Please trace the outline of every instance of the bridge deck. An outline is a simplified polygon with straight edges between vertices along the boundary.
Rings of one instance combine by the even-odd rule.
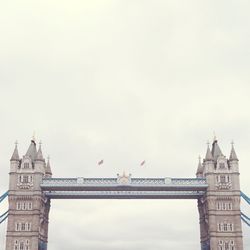
[[[123,177],[118,176],[117,178],[84,178],[80,177],[76,178],[51,178],[43,179],[41,187],[47,197],[55,199],[196,199],[204,195],[208,186],[205,179],[201,178],[133,178],[122,176]]]

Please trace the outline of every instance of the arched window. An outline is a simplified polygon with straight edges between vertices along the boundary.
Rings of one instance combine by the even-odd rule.
[[[25,250],[24,247],[24,242],[20,242],[20,248],[19,246],[20,250]]]
[[[15,239],[14,250],[18,250],[18,241],[16,240]]]
[[[223,241],[221,240],[219,240],[218,246],[218,250],[223,250]]]

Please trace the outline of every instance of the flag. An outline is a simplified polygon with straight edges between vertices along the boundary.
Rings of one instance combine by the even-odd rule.
[[[142,166],[146,163],[145,160],[141,162],[140,165],[141,166]]]
[[[104,160],[102,160],[98,162],[98,165],[100,165],[104,163]]]

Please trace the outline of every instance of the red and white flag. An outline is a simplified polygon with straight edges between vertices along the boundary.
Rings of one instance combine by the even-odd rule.
[[[146,161],[145,160],[141,162],[140,165],[141,166],[145,165]]]
[[[100,165],[104,163],[104,160],[102,160],[98,162],[98,165]]]

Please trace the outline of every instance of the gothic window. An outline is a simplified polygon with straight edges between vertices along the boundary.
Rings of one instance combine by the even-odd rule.
[[[19,223],[16,223],[15,226],[15,231],[19,231],[20,229],[20,227]]]
[[[26,246],[25,250],[29,250],[29,240],[26,240]]]
[[[224,241],[220,240],[219,239],[218,250],[223,250],[223,242]]]
[[[228,209],[231,210],[232,210],[232,203],[228,203]]]
[[[24,163],[24,167],[25,169],[29,168],[29,163],[27,162]]]
[[[220,181],[221,183],[225,183],[226,181],[226,177],[223,175],[220,176]]]
[[[18,250],[18,241],[16,239],[14,246],[14,250]]]
[[[17,210],[21,210],[21,203],[19,202],[17,202],[16,206]]]
[[[24,243],[22,242],[20,242],[20,250],[25,250],[24,247]]]
[[[220,162],[219,165],[219,169],[224,169],[225,167],[225,163],[224,162]]]
[[[220,210],[220,203],[218,201],[217,206],[217,210]]]
[[[21,231],[25,231],[25,223],[21,223]]]
[[[218,184],[219,181],[219,176],[217,174],[216,178]]]
[[[223,231],[227,231],[227,224],[225,222],[223,226]]]
[[[29,178],[28,177],[30,176],[24,175],[23,178],[23,183],[28,183],[29,182]]]
[[[32,210],[32,202],[29,202],[28,205],[28,209],[31,210]]]
[[[225,242],[224,246],[225,250],[229,250],[229,243],[227,242]]]

